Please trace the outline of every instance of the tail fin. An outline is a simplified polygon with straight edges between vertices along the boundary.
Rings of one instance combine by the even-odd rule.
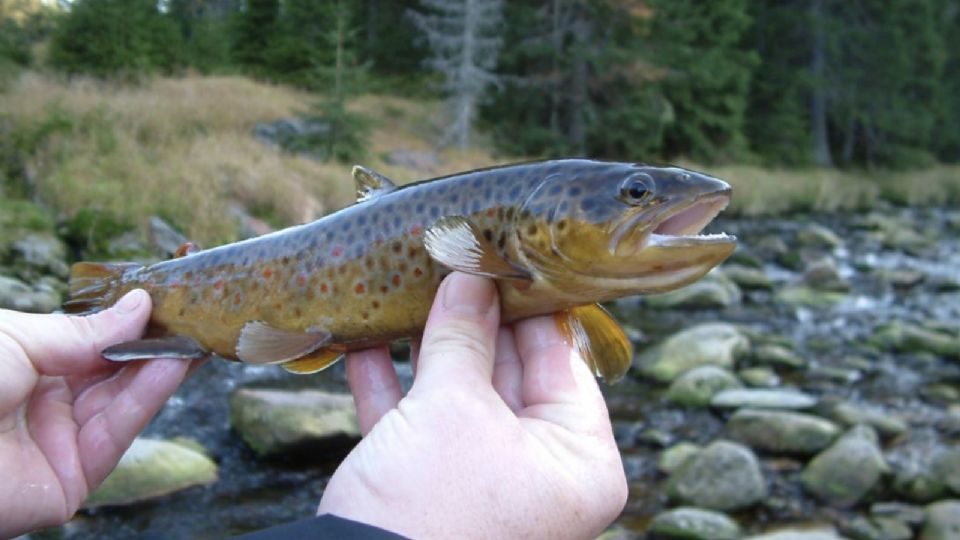
[[[77,314],[85,314],[99,311],[111,305],[118,296],[117,292],[122,279],[127,272],[142,265],[135,263],[102,263],[80,262],[72,266],[69,281],[69,298],[64,304],[63,308],[66,313]]]

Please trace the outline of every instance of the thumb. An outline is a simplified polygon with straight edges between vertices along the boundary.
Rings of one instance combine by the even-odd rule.
[[[102,367],[106,362],[100,354],[103,349],[112,344],[136,339],[141,335],[150,315],[152,305],[150,297],[144,290],[136,289],[126,294],[113,306],[103,311],[87,316],[15,314],[9,319],[9,324],[0,329],[10,335],[22,347],[38,373],[50,376],[68,375]]]
[[[447,386],[461,384],[468,388],[481,388],[483,384],[491,386],[497,330],[499,323],[500,309],[496,287],[490,279],[454,272],[444,280],[437,293],[424,331],[419,354],[415,384],[413,389],[442,385]]]

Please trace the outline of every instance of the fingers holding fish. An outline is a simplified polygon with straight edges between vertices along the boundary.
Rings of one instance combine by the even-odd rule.
[[[523,369],[511,326],[501,326],[497,337],[493,376],[493,384],[494,388],[506,404],[515,414],[524,408],[522,394]]]
[[[493,376],[496,335],[499,324],[499,307],[496,288],[490,279],[454,272],[444,280],[436,296],[425,328],[418,359],[417,374],[412,391],[418,388],[463,386],[471,390],[490,384]]]
[[[402,396],[402,392],[394,366],[388,350],[385,346],[349,353],[346,359],[347,378],[354,400],[361,434],[366,435],[385,413],[396,407]]]

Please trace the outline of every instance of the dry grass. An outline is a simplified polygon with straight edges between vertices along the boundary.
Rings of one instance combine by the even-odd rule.
[[[348,165],[326,164],[280,152],[251,137],[255,123],[293,116],[309,109],[313,96],[293,89],[260,83],[241,77],[158,78],[140,86],[123,86],[82,79],[64,81],[28,72],[5,94],[0,95],[0,118],[10,118],[14,126],[30,126],[50,116],[52,107],[75,121],[71,128],[53,135],[32,157],[29,165],[41,198],[68,218],[83,208],[106,211],[127,222],[144,224],[149,215],[160,214],[205,246],[234,239],[236,228],[229,208],[238,203],[281,226],[304,222],[353,202],[353,186]],[[732,211],[746,215],[775,214],[788,211],[857,209],[872,206],[881,196],[910,204],[941,204],[960,201],[960,167],[940,167],[918,173],[886,173],[875,178],[866,174],[821,170],[773,170],[750,166],[701,167],[685,164],[728,180],[736,187]],[[393,96],[360,96],[348,104],[352,110],[364,113],[375,122],[367,164],[402,183],[518,159],[497,159],[482,147],[467,151],[443,150],[435,167],[420,170],[384,163],[390,151],[431,152],[441,130],[440,103],[411,100]]]

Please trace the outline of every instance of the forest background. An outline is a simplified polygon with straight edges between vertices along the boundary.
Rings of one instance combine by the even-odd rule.
[[[40,198],[70,217],[95,200],[110,201],[119,178],[137,178],[139,198],[120,188],[119,200],[102,204],[125,224],[148,210],[164,215],[193,236],[209,241],[230,240],[231,234],[182,209],[183,189],[168,197],[155,191],[188,185],[194,176],[230,176],[228,198],[241,199],[258,215],[281,226],[345,204],[348,188],[305,188],[323,210],[290,209],[290,176],[339,176],[354,160],[392,168],[386,152],[402,146],[440,152],[438,172],[502,161],[577,156],[625,161],[678,162],[718,172],[739,187],[737,210],[750,213],[859,207],[879,202],[945,204],[960,197],[960,0],[514,0],[76,0],[72,1],[0,0],[0,136],[6,135],[0,184],[9,196]],[[332,163],[319,169],[283,158],[259,180],[242,182],[241,163],[197,164],[178,157],[203,151],[195,146],[222,127],[249,134],[256,123],[294,114],[325,126],[283,146]],[[184,83],[209,98],[202,102],[184,98]],[[234,122],[211,116],[218,103]],[[421,171],[394,171],[406,181]],[[170,100],[189,110],[170,111]],[[180,152],[165,155],[164,143]]]

